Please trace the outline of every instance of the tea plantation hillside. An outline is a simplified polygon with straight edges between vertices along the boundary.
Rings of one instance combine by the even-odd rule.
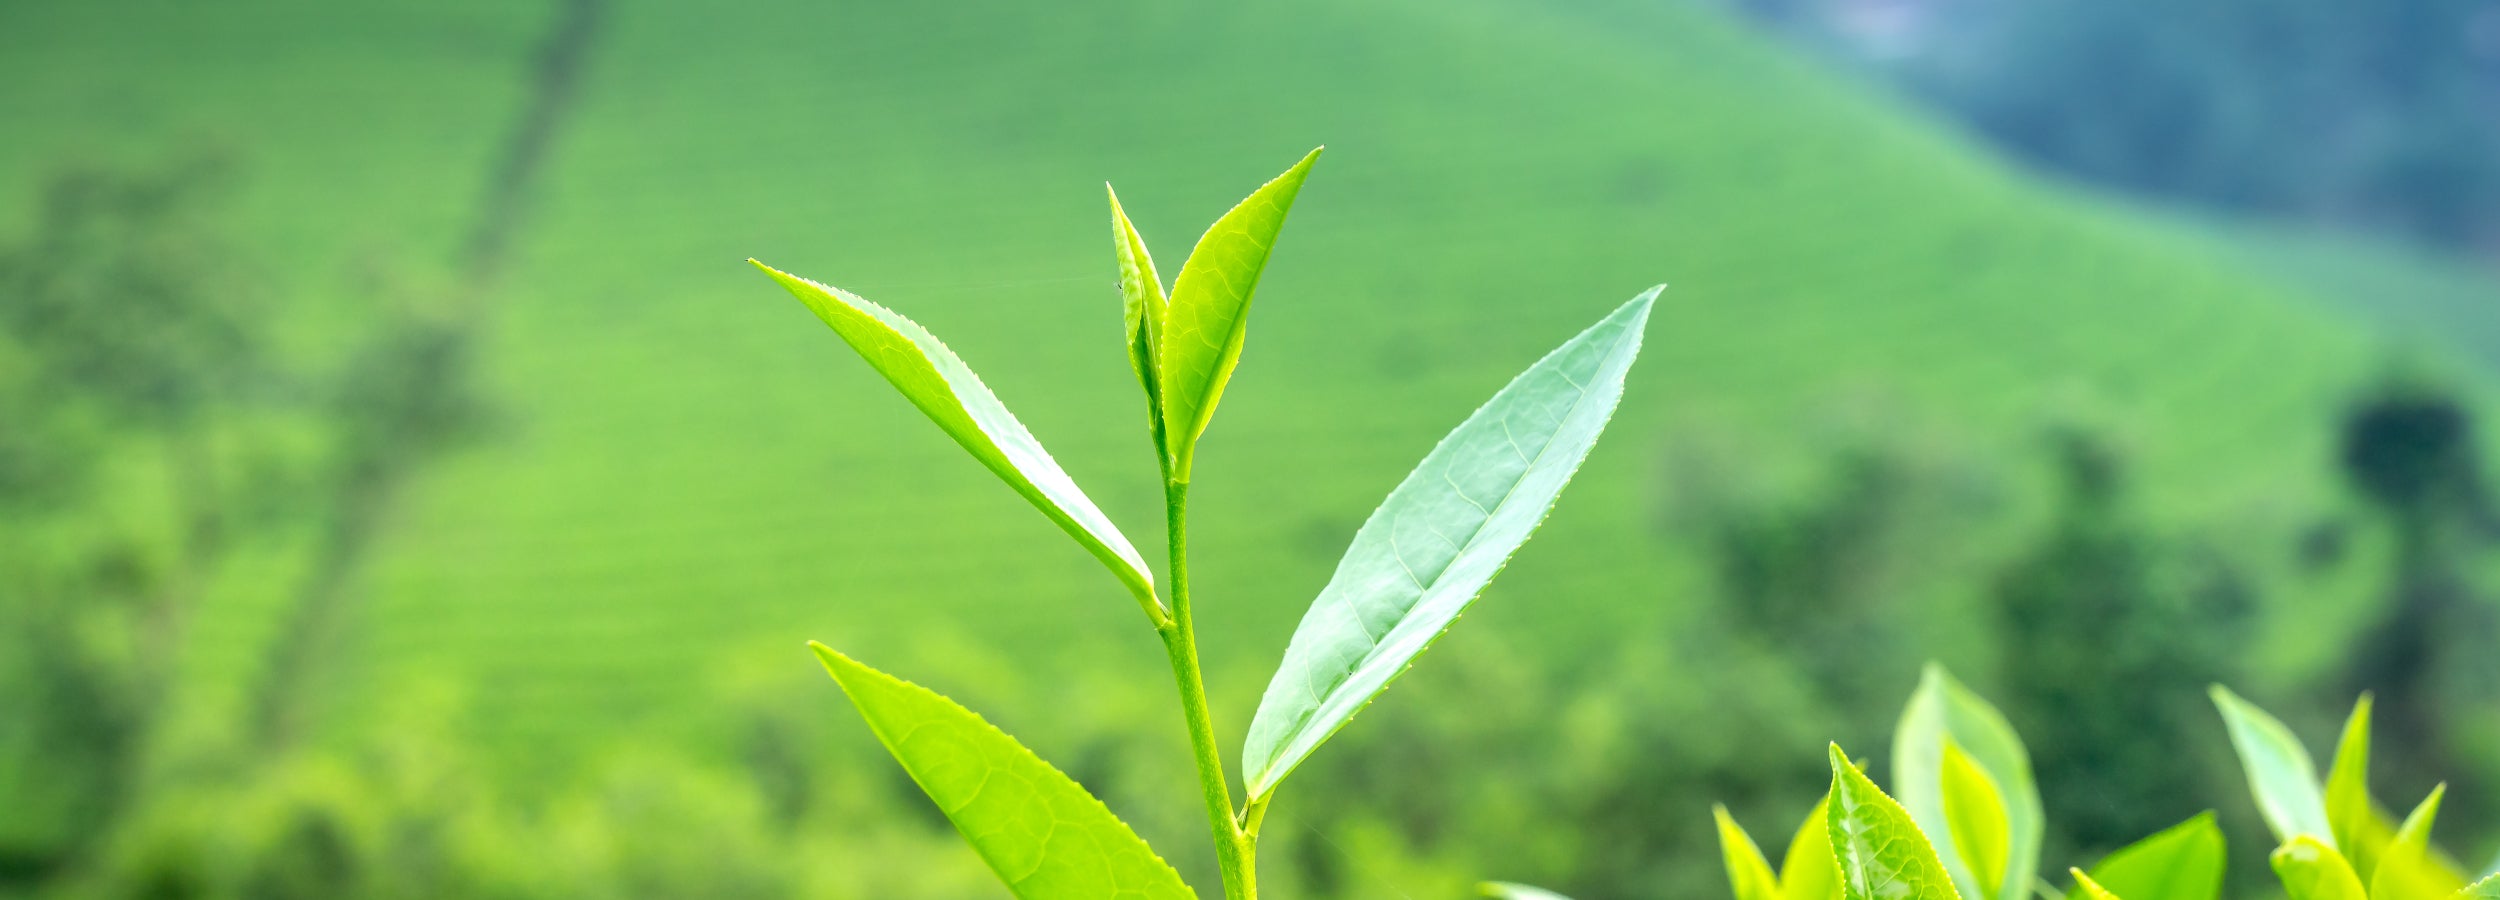
[[[704,711],[740,678],[815,678],[800,641],[814,637],[997,710],[1049,754],[1064,747],[1034,711],[1085,679],[1159,677],[1161,654],[1114,581],[902,402],[807,312],[742,261],[749,256],[886,302],[950,341],[1137,543],[1158,557],[1154,469],[1123,354],[1102,184],[1111,180],[1170,274],[1206,222],[1314,145],[1327,145],[1261,285],[1248,351],[1198,460],[1194,556],[1217,715],[1238,730],[1289,632],[1365,513],[1439,437],[1522,366],[1651,283],[1669,282],[1621,414],[1551,521],[1461,628],[1566,668],[1578,649],[1669,629],[1710,588],[1706,570],[1666,523],[1678,462],[1699,454],[1738,479],[1789,479],[1866,432],[1973,457],[2027,458],[2042,426],[2080,415],[2121,435],[2161,523],[2221,529],[2265,572],[2310,512],[2336,504],[2326,423],[2378,354],[2347,322],[2136,214],[2029,181],[1890,101],[1801,63],[1695,3],[1474,1],[1084,4],[615,4],[601,28],[509,273],[492,299],[482,371],[500,423],[488,440],[426,474],[362,573],[350,649],[320,676],[333,733],[354,733],[419,681],[464,683],[484,733],[518,761],[549,765],[599,740],[711,746]],[[233,226],[297,320],[306,355],[337,354],[325,334],[368,304],[348,290],[371,255],[422,283],[448,250],[515,105],[542,13],[501,4],[419,4],[381,13],[261,0],[210,7],[132,2],[0,11],[0,170],[222,135],[250,168]],[[219,584],[185,660],[204,698],[248,676],[300,547],[270,546]],[[307,29],[355,75],[305,84],[253,47]],[[970,688],[976,668],[1020,677],[1025,688]],[[2006,523],[2038,505],[2020,490],[1994,502]]]

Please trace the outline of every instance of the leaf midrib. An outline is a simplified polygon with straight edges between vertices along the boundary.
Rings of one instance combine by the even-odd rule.
[[[1288,732],[1296,742],[1301,737],[1307,724],[1327,703],[1327,697],[1358,673],[1366,669],[1379,658],[1380,648],[1385,645],[1386,633],[1383,638],[1371,640],[1363,657],[1332,680],[1325,689],[1314,695],[1314,704],[1297,717]],[[1539,452],[1520,476],[1488,512],[1484,521],[1488,525],[1493,519],[1496,511],[1505,508],[1518,489],[1545,459],[1555,440],[1550,436],[1540,447]],[[1435,578],[1436,585],[1457,560],[1464,557],[1476,544],[1486,529],[1483,524],[1469,534],[1468,540],[1453,557],[1450,565],[1445,565]],[[1566,421],[1590,398],[1592,392],[1566,376],[1559,376],[1576,390],[1575,400],[1561,418]],[[1355,622],[1368,638],[1369,633],[1358,611],[1353,608],[1350,599],[1341,597],[1338,602],[1354,615]],[[1599,369],[1612,363],[1623,345],[1623,338],[1619,335],[1614,346],[1609,347]],[[1400,622],[1420,603],[1423,596],[1430,592],[1430,588],[1419,583],[1417,602],[1400,611]],[[1506,417],[1503,422],[1506,439],[1516,450],[1517,444]],[[1397,557],[1401,567],[1407,569],[1410,580],[1415,580],[1411,568],[1406,566],[1402,557]],[[1431,452],[1436,454],[1451,438],[1446,436]],[[1399,625],[1393,624],[1387,631],[1392,634],[1397,631]],[[1391,545],[1394,552],[1395,545],[1393,537]]]

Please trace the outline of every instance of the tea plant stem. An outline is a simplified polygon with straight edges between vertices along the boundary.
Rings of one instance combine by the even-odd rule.
[[[1169,656],[1179,691],[1219,860],[1227,900],[1255,900],[1255,840],[1234,816],[1228,781],[1215,740],[1196,643],[1186,558],[1186,481],[1166,481],[1172,615],[1170,622],[1159,630]]]

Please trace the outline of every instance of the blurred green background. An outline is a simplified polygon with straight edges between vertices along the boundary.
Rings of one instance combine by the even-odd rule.
[[[2442,837],[2472,865],[2500,850],[2500,530],[2479,423],[2500,408],[2500,5],[2487,0],[1751,0],[667,4],[624,0],[368,3],[0,2],[0,836],[0,897],[1004,897],[800,648],[815,638],[964,700],[1102,795],[1205,891],[1216,884],[1161,652],[1116,583],[910,409],[745,256],[855,290],[918,319],[964,355],[1131,537],[1151,548],[1160,495],[1120,341],[1103,181],[1173,269],[1203,224],[1314,145],[1328,146],[1268,269],[1243,366],[1199,457],[1193,563],[1219,737],[1234,746],[1284,642],[1364,515],[1436,438],[1542,351],[1650,283],[1669,282],[1619,418],[1550,522],[1441,648],[1307,767],[1270,814],[1262,876],[1276,897],[1462,897],[1480,877],[1539,882],[1588,898],[1724,897],[1708,804],[1781,837],[1822,791],[1826,739],[1877,759],[1922,660],[1938,659],[2005,708],[2033,746],[2062,867],[2212,807],[2232,826],[2235,896],[2266,896],[2261,830],[2202,689],[2228,680],[2323,748],[2355,691],[2379,691],[2381,799],[2404,807],[2441,778],[2453,787]]]

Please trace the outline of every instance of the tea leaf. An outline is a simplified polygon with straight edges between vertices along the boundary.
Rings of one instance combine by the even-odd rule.
[[[1116,575],[1157,623],[1165,616],[1154,594],[1151,573],[1135,549],[971,369],[942,342],[908,318],[855,295],[751,261],[809,307],[915,406],[1002,480],[1072,536]]]
[[[1906,810],[1874,785],[1834,744],[1828,750],[1834,778],[1826,822],[1842,875],[1845,900],[1959,900],[1952,881],[1936,851]]]
[[[1188,481],[1196,442],[1205,429],[1242,351],[1253,293],[1283,222],[1320,149],[1314,149],[1294,166],[1261,187],[1226,213],[1201,237],[1175,279],[1159,340],[1159,393],[1174,480]]]
[[[2290,900],[2369,900],[2362,884],[2347,860],[2315,835],[2298,834],[2272,853],[2271,862]]]
[[[2070,868],[2069,872],[2075,880],[2078,891],[2085,900],[2121,900],[2122,895],[2114,893],[2105,888],[2080,869]]]
[[[2378,851],[2388,837],[2384,834],[2373,834],[2380,822],[2367,786],[2367,774],[2370,753],[2372,696],[2365,692],[2358,699],[2345,724],[2326,780],[2325,811],[2335,846],[2341,849],[2357,872],[2365,873],[2374,871]]]
[[[1125,214],[1114,191],[1106,184],[1114,225],[1114,237],[1128,353],[1146,395],[1150,433],[1159,458],[1169,463],[1160,390],[1158,347],[1168,301],[1144,241]]]
[[[810,647],[867,721],[871,729],[1017,899],[1028,900],[1094,900],[1117,897],[1138,900],[1196,900],[1189,887],[1131,829],[1079,785],[972,712],[934,692],[868,667],[812,641]]]
[[[2373,900],[2439,900],[2454,889],[2442,889],[2437,876],[2428,864],[2430,833],[2445,791],[2444,783],[2434,787],[2428,796],[2408,815],[2380,855],[2369,883],[2369,897]]]
[[[1714,804],[1713,809],[1725,864],[1736,900],[1781,900],[1781,886],[1761,851],[1746,832],[1730,816],[1723,805]]]
[[[1977,876],[1981,889],[2000,890],[2004,883],[2008,852],[2008,823],[2005,805],[1993,779],[1948,737],[1945,741],[1942,770],[1942,800],[1952,842],[1962,862]]]
[[[2226,860],[2224,838],[2209,811],[2112,853],[2091,869],[2093,879],[2128,900],[2215,900],[2220,894]]]
[[[1956,681],[1939,665],[1929,664],[1895,731],[1893,783],[1902,803],[1936,846],[1958,889],[1976,900],[2028,900],[2037,871],[2044,825],[2041,805],[2026,751],[2018,735],[1995,708]],[[1987,847],[1963,849],[1948,811],[1945,757],[1948,744],[1956,745],[1997,790],[2004,823],[2005,860],[2000,874],[1992,878],[1964,860],[1984,860]],[[1990,837],[1984,826],[1973,837]]]
[[[2500,874],[2494,874],[2483,878],[2456,892],[2452,897],[2456,900],[2500,900]]]
[[[1838,867],[1825,823],[1830,800],[1827,794],[1810,812],[1792,839],[1784,856],[1780,876],[1780,888],[1784,900],[1841,900]]]
[[[1246,791],[1254,799],[1268,795],[1287,774],[1409,666],[1457,618],[1539,525],[1598,438],[1620,400],[1625,376],[1638,351],[1649,312],[1662,286],[1646,291],[1528,368],[1440,442],[1363,524],[1332,577],[1301,621],[1253,719],[1243,754]]]
[[[2335,840],[2313,761],[2297,739],[2276,719],[2218,684],[2210,692],[2225,720],[2261,813],[2279,840],[2289,843],[2294,837],[2311,836],[2332,850]],[[2350,867],[2339,854],[2337,863]]]
[[[1484,896],[1498,900],[1570,900],[1562,895],[1527,885],[1503,882],[1485,882],[1480,885],[1480,889]]]

